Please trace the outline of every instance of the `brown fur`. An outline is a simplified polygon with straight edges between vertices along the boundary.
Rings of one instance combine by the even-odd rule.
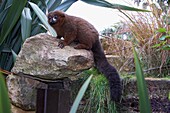
[[[60,11],[53,11],[55,12],[50,12],[48,15],[48,21],[51,26],[56,30],[58,36],[56,37],[59,38],[63,37],[65,39],[61,41],[58,46],[61,48],[62,48],[67,45],[68,45],[74,41],[78,41],[78,44],[73,48],[78,49],[83,49],[92,50],[92,51],[94,55],[94,59],[97,69],[101,72],[108,78],[110,86],[111,99],[114,101],[118,101],[120,100],[122,88],[120,80],[119,75],[114,67],[109,64],[106,58],[100,43],[98,31],[94,28],[94,26],[90,24],[90,23],[83,19],[78,17],[68,15]]]

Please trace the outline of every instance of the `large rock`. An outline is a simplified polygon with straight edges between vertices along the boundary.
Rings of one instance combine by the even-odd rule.
[[[54,80],[64,78],[75,79],[73,80],[77,79],[79,73],[92,67],[94,63],[93,62],[93,56],[91,52],[86,50],[77,50],[75,49],[71,46],[67,46],[62,49],[61,50],[58,46],[57,48],[58,43],[56,39],[47,34],[41,34],[34,36],[27,39],[23,45],[23,46],[16,60],[16,62],[12,70],[12,72],[16,73],[17,74],[21,73],[33,77],[37,77],[46,80]],[[40,83],[40,82],[27,78],[14,75],[9,75],[7,78],[7,83],[9,91],[9,95],[11,100],[13,104],[18,106],[26,110],[31,110],[35,109],[36,92],[36,88]]]
[[[15,74],[20,72],[43,78],[52,79],[54,79],[66,77],[75,77],[75,75],[79,73],[83,70],[89,69],[93,64],[93,57],[91,52],[86,50],[77,50],[70,46],[67,46],[63,49],[59,49],[61,48],[57,47],[58,43],[57,40],[49,35],[45,34],[41,34],[34,36],[26,40],[20,53],[19,54],[14,67],[12,70]]]

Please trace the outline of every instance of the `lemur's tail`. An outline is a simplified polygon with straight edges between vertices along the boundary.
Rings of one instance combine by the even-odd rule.
[[[109,82],[110,90],[110,92],[111,100],[116,101],[120,101],[121,96],[122,92],[122,88],[121,81],[119,75],[117,71],[113,66],[109,64],[107,60],[102,47],[99,40],[98,39],[94,45],[93,45],[92,49],[91,49],[94,55],[94,61],[96,66],[99,71],[105,75]]]

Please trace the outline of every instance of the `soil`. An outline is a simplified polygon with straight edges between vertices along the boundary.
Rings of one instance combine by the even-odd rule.
[[[152,109],[152,113],[170,113],[170,100],[167,98],[151,98],[150,101]],[[123,112],[121,113],[126,112],[128,111],[128,113],[140,113],[139,108],[139,99],[137,98],[132,98],[124,100],[123,100],[120,106],[118,104],[119,108],[118,106],[119,110],[117,111]]]

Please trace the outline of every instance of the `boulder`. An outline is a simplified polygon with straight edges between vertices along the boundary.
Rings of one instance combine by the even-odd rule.
[[[66,46],[62,49],[61,49],[57,46],[58,44],[57,40],[49,35],[45,34],[41,34],[34,36],[27,39],[23,45],[23,46],[16,60],[16,62],[12,70],[12,72],[17,73],[21,72],[27,74],[34,76],[35,76],[46,79],[54,79],[67,77],[71,78],[73,77],[84,70],[91,68],[93,64],[93,56],[92,52],[83,49],[79,50],[75,49],[71,46]]]
[[[7,78],[7,84],[9,92],[9,96],[13,104],[26,110],[34,110],[35,108],[36,96],[36,89],[40,84],[40,82],[29,78],[39,78],[42,80],[49,80],[54,81],[58,79],[67,78],[74,80],[78,79],[77,75],[83,71],[84,70],[86,70],[90,68],[94,65],[93,56],[92,52],[84,49],[78,50],[73,48],[74,44],[70,46],[66,46],[62,49],[61,49],[57,46],[59,41],[55,38],[47,34],[43,33],[44,34],[39,34],[29,38],[26,40],[17,58],[14,66],[12,70],[12,72],[16,74],[16,75],[10,75]],[[23,76],[15,76],[20,75],[21,72]],[[30,76],[28,78],[23,75]]]

